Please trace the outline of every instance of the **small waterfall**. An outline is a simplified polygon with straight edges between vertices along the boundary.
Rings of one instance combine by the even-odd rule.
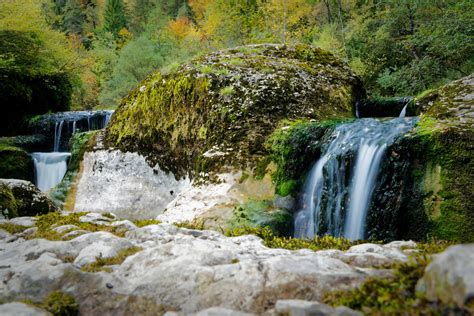
[[[376,186],[380,165],[386,149],[397,137],[409,131],[418,120],[414,118],[397,118],[389,120],[360,119],[350,123],[340,125],[335,128],[332,135],[332,140],[323,150],[323,155],[313,166],[304,185],[303,191],[300,199],[300,208],[295,217],[295,236],[301,238],[312,238],[316,235],[330,234],[336,236],[344,236],[351,239],[362,239],[365,235],[365,222],[372,198],[372,194]]]
[[[35,170],[35,181],[38,188],[42,191],[47,191],[58,184],[64,176],[67,170],[67,161],[71,154],[69,153],[61,153],[57,152],[43,153],[37,152],[32,154]]]
[[[409,103],[406,103],[399,115],[400,118],[404,118],[406,116],[406,112],[408,104]]]
[[[81,111],[61,112],[45,115],[36,124],[37,133],[42,133],[48,135],[52,135],[52,128],[54,125],[54,135],[53,152],[48,153],[42,152],[38,152],[32,153],[35,171],[35,181],[38,188],[43,191],[47,191],[61,182],[67,170],[67,163],[70,153],[61,151],[67,150],[67,145],[70,138],[75,132],[88,131],[105,128],[111,117],[114,111],[103,111]],[[63,129],[65,122],[67,126]]]
[[[64,122],[64,120],[59,121],[61,122],[57,122],[55,123],[54,142],[54,152],[58,152],[60,147],[61,141],[61,135]]]

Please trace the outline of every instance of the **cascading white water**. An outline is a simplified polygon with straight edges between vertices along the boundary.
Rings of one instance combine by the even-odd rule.
[[[48,153],[42,152],[36,152],[32,154],[35,170],[35,181],[38,188],[43,191],[47,191],[61,182],[67,170],[67,161],[71,154],[67,152],[59,152],[65,148],[61,144],[62,138],[66,139],[78,131],[87,131],[104,128],[108,123],[114,111],[80,111],[76,112],[62,112],[48,115],[49,118],[53,120],[54,124],[54,135],[53,152]],[[66,121],[66,127],[63,132],[63,127]]]
[[[35,178],[37,187],[42,191],[47,191],[58,184],[64,176],[67,170],[67,161],[71,154],[64,152],[53,152],[45,153],[37,152],[32,154],[35,170]]]
[[[333,131],[332,140],[323,150],[323,155],[314,165],[309,174],[303,189],[300,202],[300,208],[295,217],[295,236],[301,238],[312,238],[316,235],[329,234],[336,236],[344,236],[351,239],[362,239],[365,235],[365,223],[372,196],[376,183],[381,161],[388,146],[399,136],[407,132],[413,127],[417,120],[416,118],[399,118],[388,120],[379,120],[366,118],[337,126]]]
[[[64,122],[62,119],[60,122],[56,122],[55,124],[54,143],[54,152],[58,152],[60,147],[61,141],[61,135]]]
[[[406,114],[408,103],[406,103],[399,115],[400,118],[403,118],[407,115]]]

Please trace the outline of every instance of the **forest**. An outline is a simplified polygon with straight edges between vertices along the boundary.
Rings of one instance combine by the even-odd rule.
[[[180,63],[198,55],[230,47],[261,43],[308,44],[328,50],[345,60],[362,79],[369,94],[376,97],[415,95],[471,73],[474,68],[474,18],[474,2],[466,0],[227,0],[9,0],[0,2],[0,72],[3,79],[0,87],[2,104],[18,104],[16,116],[21,112],[30,115],[69,109],[113,109],[127,92],[154,70],[170,71]]]

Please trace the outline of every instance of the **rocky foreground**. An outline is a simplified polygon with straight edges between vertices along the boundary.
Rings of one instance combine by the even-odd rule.
[[[181,228],[168,224],[155,224],[138,227],[144,224],[118,219],[112,214],[87,213],[79,217],[81,225],[52,225],[48,236],[53,240],[44,239],[44,223],[33,217],[23,217],[1,221],[0,241],[0,301],[9,303],[0,306],[0,315],[47,315],[47,312],[31,304],[41,301],[53,292],[60,291],[74,297],[80,315],[154,315],[167,313],[167,315],[244,315],[248,314],[289,315],[350,315],[359,313],[344,307],[334,308],[317,302],[333,290],[346,290],[360,286],[369,277],[389,277],[392,271],[386,268],[398,262],[407,262],[410,253],[418,251],[414,242],[398,241],[383,245],[365,243],[354,246],[345,251],[335,250],[312,251],[307,249],[293,251],[267,248],[261,239],[252,235],[228,237],[216,232]],[[453,246],[432,261],[418,287],[432,299],[461,306],[468,305],[474,294],[474,245]],[[83,227],[105,227],[107,231],[88,232]],[[71,215],[62,213],[63,219]],[[15,232],[14,227],[23,227]]]

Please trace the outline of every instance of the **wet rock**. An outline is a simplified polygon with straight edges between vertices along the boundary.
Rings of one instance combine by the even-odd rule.
[[[435,256],[433,260],[426,269],[423,277],[417,285],[417,290],[423,292],[429,300],[436,301],[440,301],[447,304],[455,304],[461,307],[470,306],[474,303],[474,244],[459,245],[452,246],[443,252]]]

